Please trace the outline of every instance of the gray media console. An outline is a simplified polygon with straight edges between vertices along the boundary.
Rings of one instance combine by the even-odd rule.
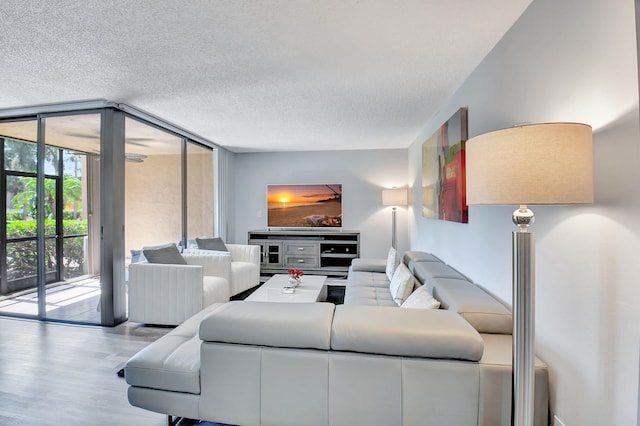
[[[318,274],[332,276],[345,276],[353,258],[359,257],[360,249],[359,241],[360,235],[358,231],[304,230],[259,230],[248,232],[248,244],[261,246],[261,275],[268,275],[278,273],[285,273],[289,269],[297,268],[308,274]]]

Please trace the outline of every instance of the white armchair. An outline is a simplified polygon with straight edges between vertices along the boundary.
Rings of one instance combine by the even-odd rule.
[[[260,276],[260,247],[255,245],[227,244],[226,245],[231,255],[231,295],[233,296],[258,285]]]
[[[229,282],[230,286],[230,295],[233,296],[258,285],[260,276],[260,247],[255,245],[235,244],[225,244],[229,252],[205,250],[196,248],[191,248],[184,250],[183,255],[200,254],[206,253],[220,255],[230,255],[231,258]]]
[[[228,254],[200,252],[196,253],[182,253],[187,265],[150,263],[144,262],[129,264],[129,291],[128,295],[129,313],[129,320],[142,323],[164,325],[177,325],[212,303],[229,301],[230,295],[231,261],[232,257]]]

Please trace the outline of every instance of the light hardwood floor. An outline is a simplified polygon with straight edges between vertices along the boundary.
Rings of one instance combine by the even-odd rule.
[[[166,426],[166,416],[133,407],[127,401],[127,386],[125,380],[116,374],[130,356],[169,331],[169,328],[144,327],[134,323],[126,323],[114,328],[68,325],[7,318],[0,318],[0,425],[36,426],[87,425],[117,425]]]

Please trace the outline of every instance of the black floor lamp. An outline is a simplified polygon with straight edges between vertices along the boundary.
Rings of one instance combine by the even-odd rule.
[[[535,262],[534,235],[527,229],[534,221],[534,213],[526,207],[532,204],[580,204],[593,203],[592,129],[588,125],[571,123],[550,123],[514,127],[484,134],[467,140],[466,148],[467,204],[502,205],[518,205],[511,220],[519,227],[512,235],[513,265],[513,395],[512,420],[514,425],[523,426],[533,425],[534,401],[534,306]]]

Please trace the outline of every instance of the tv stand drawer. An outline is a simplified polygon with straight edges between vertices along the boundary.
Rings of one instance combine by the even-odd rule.
[[[303,256],[310,255],[318,255],[318,246],[317,242],[293,241],[292,242],[286,241],[284,244],[284,251],[285,255]]]
[[[294,268],[300,269],[304,271],[306,267],[307,268],[318,268],[319,264],[317,256],[303,256],[285,255],[285,267]]]

